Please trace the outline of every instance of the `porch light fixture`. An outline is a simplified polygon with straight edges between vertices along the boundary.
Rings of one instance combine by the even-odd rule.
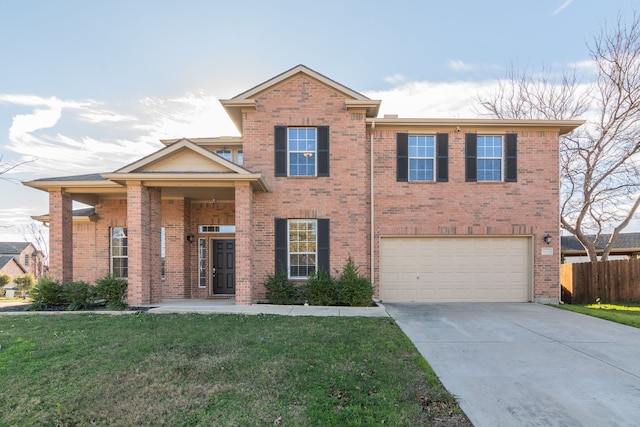
[[[189,234],[189,235],[186,236],[186,240],[190,243],[193,243],[194,241],[194,235]]]
[[[553,237],[549,234],[546,234],[543,238],[543,240],[546,244],[550,244],[551,242],[551,238]]]

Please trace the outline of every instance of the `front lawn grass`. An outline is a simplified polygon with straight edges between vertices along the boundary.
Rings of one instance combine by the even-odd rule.
[[[640,328],[640,304],[599,304],[577,305],[564,304],[559,306],[559,307],[567,310],[584,314],[630,326]]]
[[[278,425],[284,426],[415,425],[472,426],[412,344],[390,318],[305,317],[181,314],[158,315],[142,313],[116,316],[96,314],[66,315],[0,315],[0,425],[82,426],[86,425],[249,426]]]

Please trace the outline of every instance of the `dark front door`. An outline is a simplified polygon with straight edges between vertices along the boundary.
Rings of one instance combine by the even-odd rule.
[[[213,240],[212,268],[213,294],[235,294],[235,240]]]

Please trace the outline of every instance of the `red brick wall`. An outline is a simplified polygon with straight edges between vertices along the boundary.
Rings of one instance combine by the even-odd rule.
[[[557,248],[559,240],[559,184],[558,133],[553,131],[529,131],[522,129],[502,129],[494,133],[518,132],[518,174],[516,183],[465,183],[465,132],[488,133],[482,129],[468,128],[456,133],[454,128],[428,129],[424,134],[439,132],[449,132],[449,181],[445,183],[418,183],[396,182],[396,132],[422,133],[413,129],[399,128],[375,131],[375,217],[376,230],[375,235],[376,255],[379,249],[379,236],[384,235],[437,235],[446,234],[469,235],[532,235],[534,243],[534,300],[557,300],[559,283],[559,256]],[[540,256],[542,247],[550,247],[542,242],[542,235],[551,234],[555,243],[553,256]],[[378,260],[375,269],[375,283],[378,284]]]
[[[332,272],[343,267],[349,254],[366,275],[369,271],[369,212],[368,177],[369,156],[364,117],[363,113],[346,112],[344,96],[309,78],[298,76],[257,97],[257,112],[244,113],[243,119],[244,151],[245,167],[254,172],[263,174],[273,191],[269,193],[255,193],[253,219],[253,300],[265,298],[263,283],[266,275],[274,272],[274,218],[328,218],[330,222],[330,263]],[[294,126],[316,126],[325,125],[330,127],[330,176],[313,178],[301,177],[274,177],[274,129],[275,125]]]
[[[101,199],[96,208],[97,222],[81,223],[74,223],[74,230],[74,280],[82,280],[92,283],[98,278],[105,276],[110,270],[110,227],[126,227],[127,204],[126,199]]]
[[[73,276],[73,240],[72,217],[72,202],[71,195],[61,190],[50,192],[49,202],[50,222],[49,238],[50,246],[50,275],[54,280],[71,281]]]
[[[21,268],[20,268],[16,262],[12,261],[11,261],[6,264],[0,269],[0,273],[10,275],[12,280],[19,276],[21,276],[25,274]]]

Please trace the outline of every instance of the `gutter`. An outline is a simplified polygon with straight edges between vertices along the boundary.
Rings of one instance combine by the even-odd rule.
[[[370,272],[371,282],[375,290],[374,274],[375,270],[375,201],[374,164],[374,142],[375,120],[371,120],[370,147],[370,204],[371,202],[370,211],[370,223],[371,227],[370,236]]]

